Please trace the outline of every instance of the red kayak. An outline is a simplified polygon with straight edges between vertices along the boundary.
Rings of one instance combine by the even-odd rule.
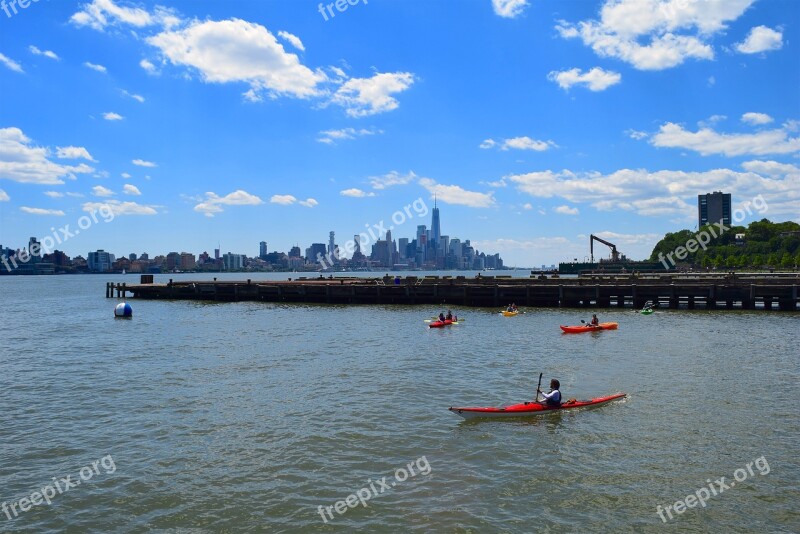
[[[568,326],[561,325],[560,327],[564,333],[579,333],[595,331],[602,330],[612,330],[618,328],[618,323],[614,322],[606,322],[604,323],[600,323],[597,325],[592,325],[588,324],[584,325]]]
[[[453,320],[445,320],[443,321],[437,320],[430,323],[429,322],[429,327],[432,328],[438,328],[450,325],[453,323]]]
[[[559,407],[553,407],[544,405],[537,402],[529,402],[500,408],[492,407],[450,407],[449,410],[465,419],[480,418],[521,417],[539,415],[556,411],[568,410],[585,407],[603,405],[617,399],[626,397],[626,393],[618,393],[608,396],[595,398],[590,400],[577,400],[573,402],[568,401],[564,403]]]

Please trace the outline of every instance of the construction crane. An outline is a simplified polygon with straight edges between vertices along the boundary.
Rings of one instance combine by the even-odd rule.
[[[594,235],[590,235],[590,250],[591,262],[594,263],[593,250],[593,244],[595,240],[608,246],[611,247],[612,261],[619,262],[620,256],[615,245],[605,240]]]

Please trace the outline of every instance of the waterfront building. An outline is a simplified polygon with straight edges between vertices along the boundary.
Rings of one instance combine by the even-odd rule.
[[[96,272],[105,272],[110,270],[115,260],[115,256],[101,249],[94,252],[89,252],[87,258],[87,263],[89,271]]]
[[[731,194],[726,194],[719,191],[703,195],[698,195],[698,223],[699,227],[720,222],[727,227],[731,226]]]
[[[259,244],[259,258],[264,259],[268,252],[268,245],[266,241],[261,241]]]

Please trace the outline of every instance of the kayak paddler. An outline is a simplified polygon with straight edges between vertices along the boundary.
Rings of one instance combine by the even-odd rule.
[[[439,315],[439,321],[444,322],[446,318],[443,312],[442,311]]]
[[[560,407],[561,403],[560,382],[556,379],[551,379],[550,384],[550,390],[548,393],[540,392],[543,398],[540,402],[546,406],[555,407]]]
[[[593,326],[598,326],[599,324],[599,319],[598,319],[596,314],[593,314],[590,324]]]

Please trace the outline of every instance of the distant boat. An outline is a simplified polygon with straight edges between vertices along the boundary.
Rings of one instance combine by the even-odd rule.
[[[121,275],[122,273],[122,275],[126,275],[127,274],[125,269],[123,268]]]

